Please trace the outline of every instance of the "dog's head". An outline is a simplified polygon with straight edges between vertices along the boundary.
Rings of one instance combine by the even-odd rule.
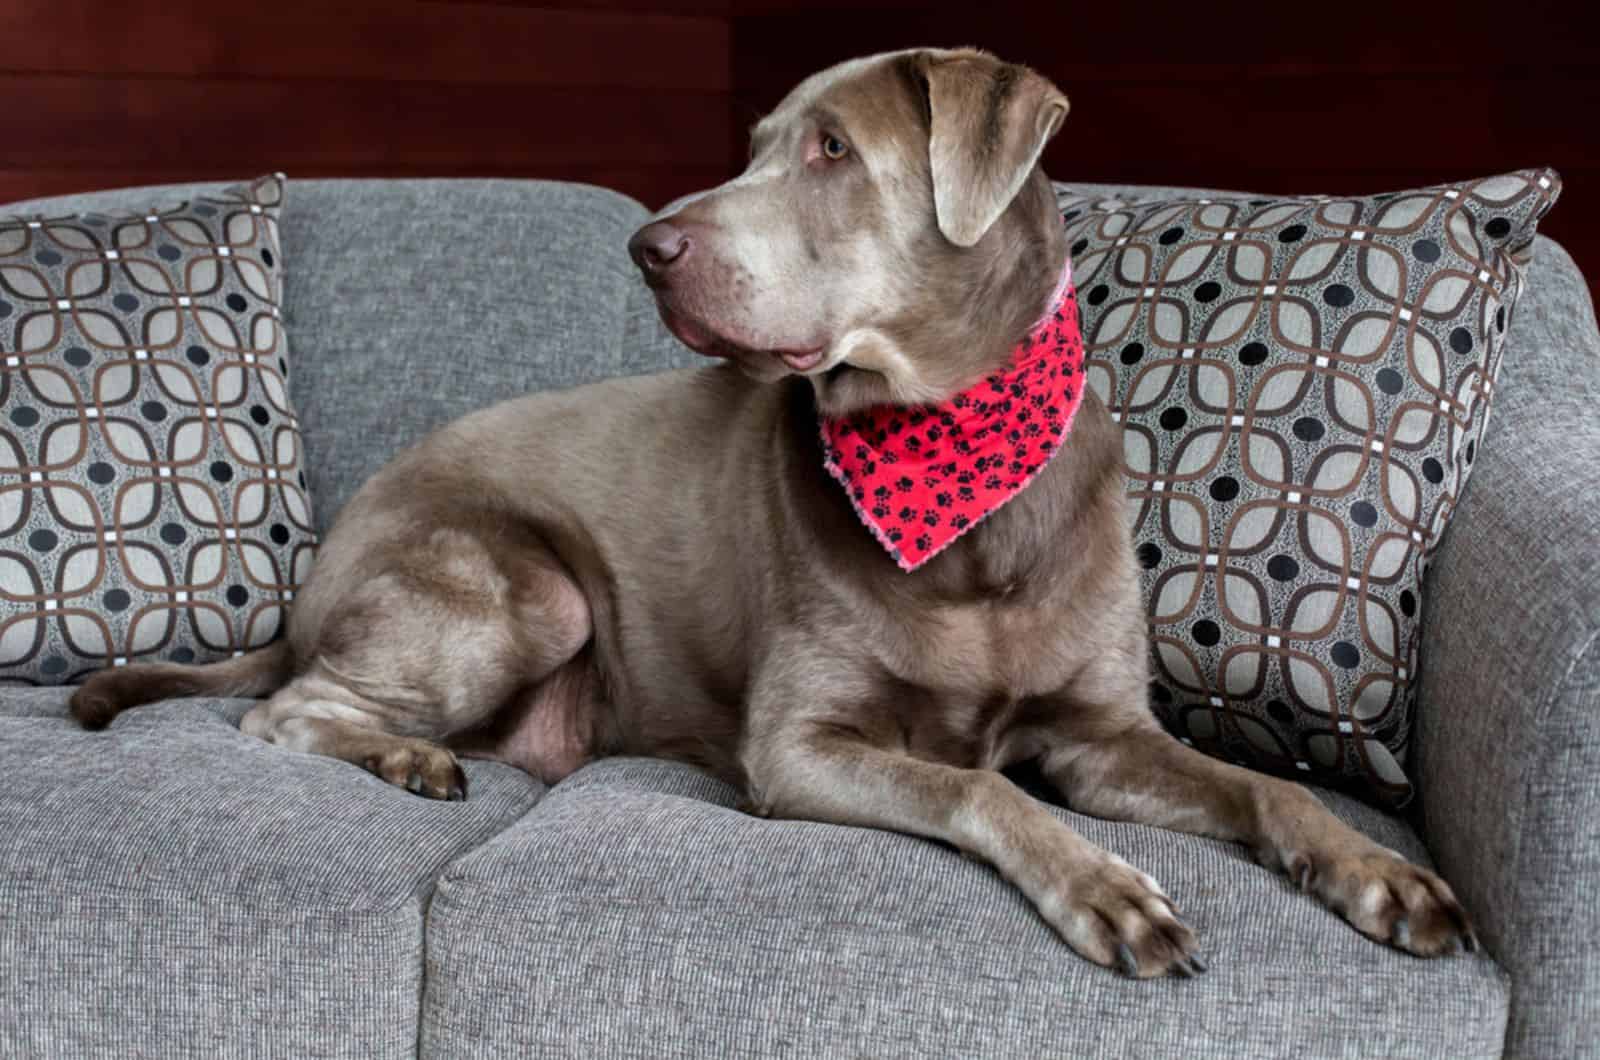
[[[911,404],[939,401],[993,369],[1044,310],[1065,253],[1051,186],[1036,164],[1067,112],[1067,99],[1043,76],[975,50],[914,50],[847,62],[808,78],[752,129],[749,167],[729,183],[672,204],[630,239],[630,251],[656,295],[664,322],[682,342],[701,353],[731,358],[757,379],[774,380],[795,372],[812,377],[823,410],[837,414],[880,402]]]

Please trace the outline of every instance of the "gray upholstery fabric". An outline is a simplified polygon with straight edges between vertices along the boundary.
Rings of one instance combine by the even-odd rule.
[[[1600,615],[1600,342],[1586,282],[1562,247],[1541,238],[1504,359],[1498,398],[1476,473],[1429,577],[1423,659],[1418,771],[1427,836],[1445,874],[1476,917],[1489,947],[1515,978],[1516,998],[1507,1054],[1519,1057],[1600,1056],[1600,956],[1592,942],[1600,933]]]
[[[642,286],[626,254],[626,240],[648,215],[641,205],[612,191],[582,185],[531,181],[463,180],[295,180],[291,173],[282,236],[287,264],[284,320],[295,344],[292,396],[300,413],[309,461],[308,475],[317,522],[325,529],[351,494],[401,447],[468,411],[523,393],[687,363],[693,355],[674,344],[657,322],[627,308]],[[219,185],[107,191],[46,201],[54,212],[146,205]],[[9,213],[48,208],[41,202],[8,207]],[[629,330],[647,333],[649,341],[623,341]]]
[[[65,717],[66,689],[5,691],[0,703],[0,928],[0,1057],[32,1057],[405,1056],[414,1055],[422,971],[423,913],[437,871],[523,814],[540,796],[543,787],[519,771],[491,763],[467,763],[472,798],[463,803],[432,802],[409,795],[348,764],[273,748],[236,730],[248,701],[187,699],[125,713],[104,733],[86,733]]]
[[[1231,845],[1059,812],[1090,837],[1161,879],[1202,937],[1212,971],[1196,981],[1127,982],[1074,956],[994,872],[927,841],[879,831],[752,818],[732,810],[733,791],[688,767],[641,759],[614,759],[590,766],[557,786],[526,819],[446,870],[430,908],[422,1051],[439,1056],[1165,1056],[1499,1056],[1509,991],[1504,973],[1483,956],[1426,963],[1369,942]],[[1409,856],[1426,857],[1405,824],[1347,798],[1326,796],[1338,814]]]

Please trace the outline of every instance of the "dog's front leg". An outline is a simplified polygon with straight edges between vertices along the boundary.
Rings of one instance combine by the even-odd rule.
[[[914,758],[902,751],[875,745],[849,722],[850,713],[842,711],[830,718],[812,713],[751,736],[743,756],[753,808],[764,814],[894,830],[945,841],[991,864],[1028,897],[1045,920],[1080,956],[1140,978],[1204,971],[1194,936],[1154,879],[1086,840],[997,772],[955,767]]]
[[[1063,741],[1042,758],[1043,772],[1074,810],[1105,818],[1150,824],[1245,843],[1263,865],[1285,872],[1298,886],[1319,898],[1365,935],[1419,955],[1434,956],[1477,945],[1469,920],[1446,883],[1437,874],[1415,865],[1344,824],[1300,785],[1221,762],[1183,744],[1147,717],[1119,730],[1092,732],[1093,725],[1063,733]]]

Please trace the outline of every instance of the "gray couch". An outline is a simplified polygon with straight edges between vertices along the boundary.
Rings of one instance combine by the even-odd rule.
[[[1089,837],[1156,875],[1176,897],[1202,937],[1213,971],[1197,981],[1128,982],[1075,958],[996,874],[937,845],[897,834],[742,816],[727,787],[681,764],[635,759],[600,761],[550,789],[500,764],[469,762],[470,800],[429,803],[330,759],[288,753],[239,734],[243,700],[178,700],[123,714],[107,733],[83,733],[65,717],[65,689],[0,690],[0,1057],[435,1056],[1054,1055],[1567,1057],[1600,1053],[1600,621],[1600,341],[1585,281],[1561,247],[1541,237],[1507,354],[1490,437],[1430,579],[1418,753],[1419,811],[1403,820],[1334,794],[1319,793],[1341,818],[1413,858],[1439,866],[1477,918],[1488,954],[1426,963],[1369,943],[1230,845],[1060,812]],[[628,198],[588,187],[526,181],[293,181],[284,223],[291,382],[308,441],[310,483],[324,526],[363,479],[428,427],[505,396],[689,361],[664,333],[623,249],[646,210]],[[147,189],[27,205],[51,211],[148,205],[174,195]]]

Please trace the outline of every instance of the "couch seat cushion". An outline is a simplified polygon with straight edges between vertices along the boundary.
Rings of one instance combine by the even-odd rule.
[[[758,820],[733,810],[733,791],[689,767],[642,759],[614,759],[591,765],[557,786],[531,814],[445,871],[430,909],[422,1042],[425,1054],[459,1056],[1005,1055],[1372,1056],[1499,1056],[1508,1006],[1508,979],[1487,956],[1424,961],[1372,944],[1232,845],[1057,811],[1084,834],[1148,871],[1167,887],[1201,937],[1212,971],[1197,980],[1125,981],[1076,957],[997,874],[945,847],[893,833],[812,823]],[[1406,824],[1348,798],[1318,792],[1340,817],[1406,855],[1426,860],[1420,844]]]
[[[251,701],[195,699],[158,704],[121,715],[105,733],[84,732],[64,715],[68,688],[0,692],[0,918],[0,1056],[414,1055],[422,969],[422,913],[440,868],[524,814],[542,795],[542,786],[522,772],[492,763],[467,762],[471,797],[457,804],[420,799],[333,759],[287,752],[241,734],[235,726]]]

